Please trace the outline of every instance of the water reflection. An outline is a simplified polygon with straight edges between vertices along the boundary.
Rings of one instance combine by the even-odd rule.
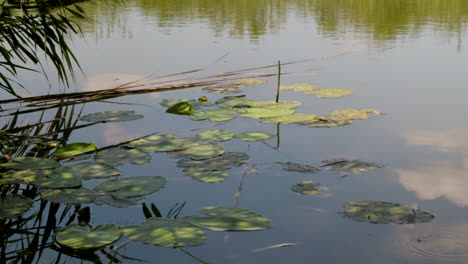
[[[423,0],[397,1],[363,0],[350,1],[346,0],[254,0],[219,1],[215,0],[172,1],[152,0],[134,0],[126,2],[125,6],[110,8],[105,2],[94,5],[84,4],[86,13],[95,19],[94,23],[83,25],[86,32],[95,34],[100,38],[110,38],[112,32],[118,31],[127,38],[132,38],[134,30],[139,30],[131,27],[129,21],[129,14],[137,14],[145,19],[145,23],[154,25],[168,33],[180,27],[197,24],[206,24],[216,37],[226,36],[235,37],[247,37],[256,42],[261,36],[278,33],[287,23],[291,23],[294,18],[302,24],[314,22],[321,34],[332,37],[341,36],[349,32],[355,33],[372,41],[386,41],[409,37],[418,37],[424,34],[426,29],[431,29],[444,37],[452,37],[461,40],[461,36],[466,30],[466,23],[468,15],[468,2],[461,0]]]

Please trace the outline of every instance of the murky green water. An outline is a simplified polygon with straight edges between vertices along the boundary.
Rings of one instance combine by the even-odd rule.
[[[274,226],[271,230],[252,232],[224,232],[206,231],[207,240],[204,245],[186,249],[197,258],[209,263],[464,263],[468,260],[468,193],[467,153],[468,127],[465,116],[468,111],[467,39],[468,2],[461,0],[312,0],[232,1],[200,0],[189,1],[131,0],[120,6],[84,3],[83,7],[90,16],[90,21],[82,24],[84,35],[71,38],[86,78],[79,77],[74,90],[85,91],[112,87],[151,75],[159,76],[196,69],[205,69],[190,76],[199,76],[293,61],[314,60],[282,67],[284,72],[293,73],[282,78],[283,84],[308,82],[326,88],[353,89],[354,95],[340,98],[319,98],[290,90],[282,91],[280,99],[302,101],[298,112],[324,115],[332,110],[346,108],[374,108],[386,114],[366,120],[358,120],[347,126],[328,128],[311,128],[294,125],[281,125],[279,136],[264,142],[244,142],[238,139],[222,142],[227,151],[245,152],[251,157],[247,165],[230,170],[226,181],[219,183],[202,183],[183,176],[174,159],[165,154],[153,154],[153,162],[143,165],[127,165],[119,167],[122,176],[165,176],[168,182],[166,187],[144,201],[156,203],[164,216],[174,204],[187,202],[179,216],[195,215],[202,206],[238,207],[254,211],[270,218]],[[237,133],[252,131],[278,132],[277,126],[242,117],[223,123],[192,121],[187,117],[167,114],[158,101],[168,98],[195,99],[205,94],[212,103],[226,95],[205,93],[199,88],[123,97],[113,101],[133,104],[90,103],[84,106],[83,114],[109,110],[134,110],[146,118],[129,122],[101,124],[75,131],[68,142],[92,142],[101,147],[155,132],[190,137],[203,130],[224,129]],[[377,200],[413,205],[438,215],[433,222],[419,224],[373,224],[353,221],[339,215],[342,203],[356,200]],[[325,171],[309,175],[283,171],[271,163],[289,161],[319,167],[322,160],[333,158],[358,159],[384,165],[383,168],[345,177]],[[195,259],[177,250],[131,242],[119,249],[120,254],[154,263],[198,263]],[[145,219],[140,207],[122,209],[92,205],[91,224],[140,225]],[[274,100],[277,77],[265,78],[268,83],[243,89],[242,93],[255,100]],[[290,191],[290,186],[303,180],[318,182],[328,189],[322,195],[302,196]],[[35,95],[50,89],[37,75],[27,74],[22,81]],[[51,250],[47,250],[38,263],[53,263],[58,255]],[[291,242],[297,245],[257,251],[263,247]],[[276,73],[274,68],[253,70],[253,74]],[[20,119],[24,124],[37,117],[31,114]],[[62,257],[63,263],[79,263],[77,259]],[[86,184],[93,188],[96,181]],[[137,263],[134,259],[122,263]]]

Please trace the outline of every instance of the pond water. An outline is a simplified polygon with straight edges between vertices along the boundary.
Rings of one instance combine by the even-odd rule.
[[[177,160],[166,153],[151,153],[152,161],[144,165],[119,165],[120,177],[147,176],[164,176],[168,185],[143,200],[147,204],[154,203],[165,216],[174,205],[185,203],[178,217],[197,215],[203,206],[236,207],[252,211],[271,219],[272,229],[249,232],[224,232],[205,230],[207,241],[201,246],[184,248],[185,252],[175,249],[119,240],[119,254],[153,263],[423,263],[466,263],[468,259],[468,171],[468,125],[466,121],[468,90],[468,55],[467,50],[468,2],[463,0],[295,0],[253,1],[183,0],[177,1],[149,0],[129,0],[123,5],[96,3],[81,3],[90,20],[81,23],[83,34],[69,38],[86,77],[78,75],[76,85],[65,91],[87,91],[114,87],[133,81],[197,69],[203,70],[187,75],[194,78],[232,71],[260,67],[235,77],[254,77],[264,74],[276,74],[277,68],[260,68],[282,62],[308,61],[282,66],[281,84],[309,83],[324,88],[352,89],[353,95],[336,98],[323,98],[290,90],[281,90],[280,100],[303,102],[296,112],[325,116],[332,110],[350,108],[370,108],[385,113],[366,120],[354,120],[350,125],[326,128],[313,128],[292,124],[277,125],[242,116],[226,122],[192,121],[188,116],[168,114],[159,101],[170,98],[195,99],[205,95],[212,103],[228,94],[206,93],[201,87],[128,96],[85,104],[80,115],[109,110],[132,110],[145,117],[134,121],[99,124],[72,131],[68,142],[90,142],[103,147],[153,133],[192,137],[205,130],[222,129],[236,133],[259,131],[274,133],[274,137],[264,141],[247,142],[236,138],[221,142],[227,152],[244,152],[250,157],[248,163],[228,170],[228,179],[218,183],[199,182],[184,176]],[[397,224],[373,224],[342,217],[342,203],[367,200],[399,203],[430,211],[437,217],[428,223]],[[145,219],[141,206],[118,208],[91,204],[91,224],[141,225]],[[338,158],[371,162],[383,166],[359,174],[333,173],[324,169],[322,161]],[[261,78],[268,83],[243,88],[241,93],[227,95],[244,95],[253,100],[275,100],[277,80],[275,76]],[[37,74],[27,73],[20,80],[32,95],[54,92],[64,88],[52,88]],[[57,251],[48,248],[34,258],[39,263],[81,263],[79,258],[62,255],[59,259]],[[301,195],[290,190],[290,186],[305,180],[321,184],[323,188],[320,195]],[[300,173],[283,170],[273,162],[292,162],[321,168],[317,173]],[[41,113],[20,115],[19,122],[26,124],[36,121]],[[163,78],[175,85],[186,75]],[[84,182],[85,187],[92,188],[104,179]],[[115,256],[123,263],[136,263],[140,261]],[[51,119],[56,112],[53,108],[44,115]],[[267,247],[291,242],[287,247]],[[110,261],[98,252],[103,264]],[[40,208],[38,200],[29,213]]]

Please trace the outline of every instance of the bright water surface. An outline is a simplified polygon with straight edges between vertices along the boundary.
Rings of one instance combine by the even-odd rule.
[[[468,88],[468,62],[467,43],[468,1],[462,0],[273,0],[269,1],[235,0],[226,1],[212,0],[127,0],[124,6],[109,6],[103,3],[82,5],[92,19],[81,25],[85,36],[73,36],[72,43],[87,78],[79,78],[75,89],[80,91],[107,88],[153,74],[158,76],[200,68],[206,70],[193,75],[198,76],[274,64],[279,60],[285,62],[313,59],[317,60],[283,67],[284,72],[295,73],[282,78],[283,84],[307,82],[326,88],[351,88],[355,93],[349,97],[327,99],[290,91],[283,91],[280,99],[303,101],[297,112],[324,114],[334,109],[351,108],[375,108],[386,114],[335,128],[310,128],[294,125],[281,125],[279,150],[274,149],[278,139],[249,143],[234,139],[224,143],[226,150],[244,152],[250,156],[249,167],[258,169],[242,179],[243,167],[230,170],[230,176],[225,182],[213,184],[197,182],[183,176],[174,159],[157,153],[150,164],[119,167],[123,176],[161,175],[168,179],[167,187],[146,199],[157,204],[164,215],[175,203],[187,202],[180,216],[195,215],[202,206],[240,207],[262,214],[273,221],[273,229],[256,232],[224,232],[206,231],[207,240],[204,245],[187,249],[191,254],[208,263],[466,263],[468,259],[468,155]],[[101,147],[154,132],[192,136],[214,123],[189,121],[188,117],[165,114],[158,101],[165,98],[196,98],[206,95],[211,102],[225,95],[206,94],[196,89],[124,97],[114,101],[139,104],[133,105],[95,103],[85,106],[83,114],[107,110],[134,110],[144,115],[144,119],[123,123],[109,123],[82,129],[73,134],[70,142],[92,142]],[[352,221],[339,215],[342,203],[355,200],[375,200],[417,205],[438,215],[434,221],[416,225],[372,224]],[[346,177],[326,172],[314,174],[288,173],[270,164],[276,161],[288,161],[319,166],[322,160],[339,157],[364,160],[385,165],[384,168]],[[195,259],[177,250],[131,242],[120,250],[123,254],[153,263],[198,263]],[[141,224],[144,219],[140,208],[119,209],[94,205],[91,210],[93,225],[112,223],[120,225]],[[261,123],[254,119],[238,118],[214,127],[238,133],[249,131],[276,131],[276,125]],[[289,190],[290,185],[303,180],[311,180],[329,188],[323,196],[301,196]],[[274,100],[277,78],[271,77],[267,84],[243,89],[248,97],[261,100]],[[35,94],[49,89],[38,75],[30,74],[23,81]],[[282,243],[298,243],[294,246],[256,252],[252,250]],[[49,253],[40,263],[52,263],[56,253]],[[275,73],[274,69],[260,69],[254,73]],[[122,263],[136,263],[132,259]]]

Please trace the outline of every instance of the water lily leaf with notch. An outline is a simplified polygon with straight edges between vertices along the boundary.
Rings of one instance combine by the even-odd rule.
[[[335,159],[331,159],[329,160],[323,160],[322,163],[325,163],[320,167],[325,167],[325,169],[329,170],[334,173],[355,174],[359,174],[367,171],[370,169],[379,168],[383,167],[379,165],[374,163],[357,160]]]
[[[82,179],[71,169],[67,167],[58,167],[60,168],[49,169],[37,171],[31,171],[30,177],[28,178],[28,182],[35,185],[42,187],[53,189],[60,188],[69,188],[78,187],[82,185]]]
[[[100,184],[93,189],[98,192],[111,195],[118,198],[129,198],[134,197],[141,196],[153,193],[163,188],[166,184],[166,178],[159,176],[136,176],[138,177],[133,177],[116,179],[107,181]]]
[[[341,118],[353,120],[362,119],[367,119],[371,117],[371,115],[381,115],[382,113],[374,109],[341,109],[339,110],[335,110],[330,112],[329,115]]]
[[[100,225],[94,228],[90,225],[83,225],[76,224],[67,227],[57,232],[55,236],[55,241],[59,244],[63,246],[77,250],[86,250],[102,248],[106,246],[111,244],[116,241],[121,237],[121,230],[119,226],[115,225]]]
[[[377,201],[353,201],[345,203],[342,206],[347,209],[340,213],[343,217],[350,218],[356,221],[363,222],[388,224],[391,223],[401,224],[430,222],[436,217],[428,211],[417,209],[410,206],[401,204]]]
[[[192,115],[194,112],[194,106],[189,103],[185,102],[181,102],[169,107],[166,111],[166,113],[170,113],[180,115]]]
[[[198,133],[197,136],[199,138],[202,140],[206,140],[223,141],[229,140],[233,138],[234,134],[234,133],[231,132],[226,130],[214,129],[216,130],[209,130],[202,132]]]
[[[204,207],[201,211],[204,215],[199,215],[184,217],[183,221],[187,222],[206,229],[218,231],[246,231],[263,230],[271,228],[271,221],[261,215],[244,209],[234,208],[210,207]]]
[[[249,156],[247,154],[239,152],[227,152],[222,155],[211,159],[201,160],[194,160],[190,158],[185,158],[178,161],[177,164],[178,167],[187,168],[196,168],[202,170],[225,170],[229,169],[233,167],[237,167],[245,163],[249,160]]]
[[[113,111],[109,111],[99,112],[82,116],[79,120],[87,122],[121,122],[130,121],[142,118],[144,117],[143,115],[135,114],[135,111],[122,111],[117,110]]]
[[[99,163],[104,163],[113,166],[118,166],[123,165],[128,162],[129,163],[139,165],[147,163],[151,161],[152,157],[148,154],[136,149],[125,147],[116,147],[114,148],[107,149],[100,151],[94,155],[94,159]]]
[[[223,145],[213,142],[203,142],[188,147],[187,149],[182,151],[172,152],[169,155],[174,158],[181,158],[188,157],[195,160],[204,160],[213,158],[224,154],[225,150]]]
[[[309,195],[320,194],[321,192],[321,185],[317,183],[313,183],[312,181],[309,181],[305,180],[297,184],[292,185],[290,189],[294,192],[304,195]]]
[[[37,170],[55,168],[60,166],[60,163],[54,160],[45,158],[33,157],[18,157],[11,160],[14,162],[0,164],[0,166],[7,168],[15,169],[20,170]]]
[[[350,95],[354,92],[353,91],[349,89],[339,89],[331,88],[329,89],[318,89],[304,92],[304,94],[313,94],[320,98],[331,98],[342,97]]]
[[[203,106],[210,106],[212,105],[210,102],[201,100],[187,99],[177,99],[167,98],[169,99],[164,99],[160,101],[160,104],[163,106],[168,108],[178,103],[185,102],[191,104],[194,108],[195,109],[199,109]]]
[[[318,117],[313,120],[314,121],[301,122],[297,124],[301,125],[314,128],[317,127],[327,127],[325,128],[340,126],[348,125],[352,123],[352,120],[347,119],[343,118],[333,117]]]
[[[207,120],[207,119],[213,122],[220,122],[230,120],[235,118],[238,114],[237,112],[231,109],[212,109],[204,111],[196,112],[195,113],[191,115],[191,119],[197,121],[203,120]]]
[[[60,157],[76,156],[84,153],[93,151],[97,149],[96,145],[95,145],[91,143],[87,143],[77,142],[78,143],[74,143],[68,144],[59,148],[52,153],[52,155]]]
[[[244,141],[257,141],[266,140],[271,138],[275,136],[275,134],[274,133],[266,132],[243,132],[245,133],[236,134],[235,137],[240,138]]]
[[[282,170],[288,171],[304,173],[315,173],[321,170],[319,169],[309,165],[304,165],[296,163],[290,162],[274,162],[274,163],[279,165],[284,169]]]
[[[241,91],[240,86],[236,85],[225,85],[223,86],[211,86],[203,88],[202,91],[208,93],[218,93],[223,94],[240,93]]]
[[[295,111],[290,109],[276,108],[265,108],[261,107],[263,108],[240,108],[236,110],[241,114],[242,117],[257,118],[255,119],[266,118],[284,116],[291,115],[295,113]]]
[[[237,105],[247,104],[248,103],[252,101],[250,100],[249,100],[244,96],[246,95],[243,95],[239,96],[227,96],[215,102],[216,105],[221,108],[231,108]]]
[[[112,207],[120,208],[124,208],[136,206],[145,198],[144,196],[140,196],[127,198],[117,197],[112,195],[106,194],[98,194],[95,200],[94,201],[95,204],[102,205],[106,205]]]
[[[96,197],[96,193],[93,191],[86,188],[82,188],[74,189],[68,188],[70,189],[44,189],[40,191],[41,197],[46,200],[52,201],[57,203],[74,204],[81,204],[90,203],[94,201]]]
[[[311,122],[315,121],[318,116],[313,114],[293,113],[295,114],[285,116],[277,117],[266,118],[262,120],[262,122],[269,123],[289,124],[294,123],[298,123]]]
[[[197,246],[202,244],[205,242],[206,238],[203,231],[199,228],[187,223],[175,220],[166,219],[155,217],[151,218],[148,218],[143,226],[128,226],[122,228],[123,234],[131,240],[141,242],[147,244],[170,247],[176,247]]]
[[[224,171],[210,170],[203,170],[196,168],[187,168],[182,171],[184,175],[192,179],[203,182],[212,183],[221,182],[225,180],[228,176],[228,173]]]
[[[75,174],[80,176],[83,180],[106,178],[118,176],[120,175],[120,171],[116,168],[107,164],[103,163],[87,162],[76,164],[69,167]]]
[[[33,204],[33,200],[29,198],[14,194],[13,195],[9,195],[0,199],[0,219],[7,219],[14,218],[23,214],[26,212],[31,208]]]
[[[267,81],[261,79],[255,78],[242,78],[244,79],[239,79],[234,82],[234,84],[244,86],[252,86],[256,85],[263,84],[267,83]]]

